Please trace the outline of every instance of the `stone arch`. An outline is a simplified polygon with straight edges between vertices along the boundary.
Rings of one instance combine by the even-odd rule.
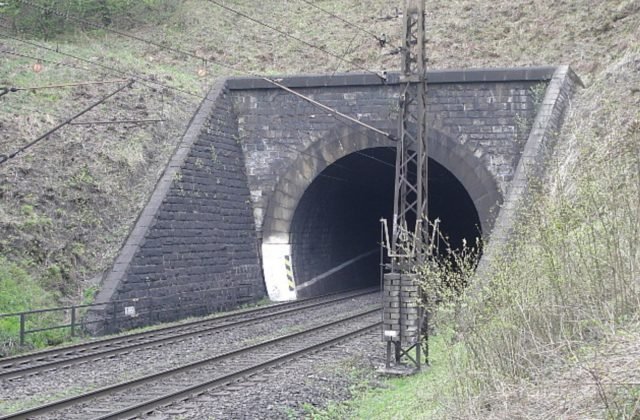
[[[269,198],[262,228],[262,250],[264,277],[270,298],[274,300],[288,300],[296,298],[295,284],[291,262],[291,246],[290,242],[291,224],[296,208],[306,190],[320,173],[326,168],[343,157],[362,150],[381,147],[395,147],[395,142],[380,134],[364,129],[345,126],[335,130],[313,143],[302,152],[279,177],[273,192]],[[497,208],[503,200],[497,183],[488,169],[488,158],[479,149],[473,150],[465,144],[458,143],[442,132],[431,128],[429,134],[429,157],[443,166],[457,178],[467,191],[478,213],[484,239],[488,237],[494,222]]]

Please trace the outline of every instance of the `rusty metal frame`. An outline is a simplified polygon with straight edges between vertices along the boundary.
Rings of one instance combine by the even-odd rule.
[[[428,168],[427,101],[425,18],[425,0],[405,0],[401,53],[401,92],[399,100],[400,114],[398,132],[399,136],[396,152],[396,168],[394,190],[394,211],[392,225],[392,234],[389,238],[387,220],[382,220],[382,232],[388,256],[391,260],[389,275],[409,275],[415,266],[425,261],[430,251],[428,229]],[[391,299],[396,299],[400,318],[415,322],[418,327],[416,332],[406,333],[402,327],[396,332],[384,330],[383,335],[386,342],[386,367],[388,370],[393,362],[400,364],[402,357],[407,357],[420,371],[422,363],[421,351],[423,343],[426,354],[428,349],[426,345],[424,324],[425,314],[424,309],[418,304],[417,312],[403,313],[405,307],[410,308],[413,304],[406,299],[408,294],[404,293],[402,287],[397,297],[386,296],[387,292],[383,290],[383,303],[386,311]],[[409,352],[415,348],[416,358],[411,357]],[[416,174],[410,170],[415,166]]]

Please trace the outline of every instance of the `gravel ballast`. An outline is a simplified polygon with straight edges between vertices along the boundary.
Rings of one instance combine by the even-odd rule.
[[[6,412],[37,405],[41,403],[66,397],[86,391],[181,365],[208,357],[289,332],[293,332],[305,326],[318,325],[338,314],[345,315],[356,312],[368,305],[375,305],[378,301],[378,295],[369,295],[333,304],[329,307],[319,307],[305,311],[303,315],[285,316],[240,327],[221,330],[209,335],[192,337],[182,341],[149,348],[144,348],[101,359],[29,376],[2,381],[0,385],[0,398],[3,402],[0,411]]]

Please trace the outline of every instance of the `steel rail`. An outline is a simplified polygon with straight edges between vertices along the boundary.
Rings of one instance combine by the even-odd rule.
[[[157,407],[183,399],[193,394],[212,388],[225,385],[238,379],[283,363],[289,360],[333,346],[341,342],[358,336],[371,330],[380,328],[382,321],[378,320],[366,326],[331,339],[297,350],[292,351],[282,355],[252,366],[238,370],[232,373],[221,376],[163,396],[130,406],[124,409],[93,419],[94,420],[106,420],[126,418],[144,414]]]
[[[0,373],[0,379],[9,379],[80,363],[90,360],[95,360],[145,347],[151,347],[181,341],[193,336],[210,333],[215,331],[253,323],[262,320],[289,314],[358,297],[364,296],[375,292],[368,291],[337,296],[328,300],[326,296],[305,300],[306,304],[295,304],[300,302],[281,304],[239,312],[211,319],[194,321],[189,323],[133,334],[127,336],[112,338],[55,349],[19,356],[5,360],[0,360],[0,369],[10,369]],[[12,369],[18,364],[36,363],[45,359],[70,356],[70,358],[60,359],[16,369]],[[208,326],[207,324],[215,323],[244,315],[259,314],[251,318]],[[182,328],[197,328],[186,332],[176,332]],[[274,312],[269,310],[274,308],[278,309],[283,306],[286,308]],[[268,312],[263,315],[258,315],[262,312]],[[82,353],[89,349],[90,353]]]
[[[320,300],[339,295],[342,293],[355,293],[349,296],[360,296],[356,289],[351,291],[329,294],[312,298],[304,299],[261,307],[238,310],[224,315],[202,320],[193,321],[181,324],[157,328],[153,330],[130,334],[123,336],[113,337],[95,340],[88,342],[45,350],[38,351],[0,359],[0,368],[10,363],[14,364],[22,360],[38,357],[42,357],[60,352],[77,349],[81,347],[89,347],[105,343],[132,338],[169,330],[180,327],[187,327],[216,320],[222,320],[238,316],[291,306],[302,304],[316,300]],[[373,293],[363,291],[362,294],[369,293]]]
[[[380,307],[370,309],[321,325],[305,329],[301,331],[281,336],[242,348],[179,366],[131,380],[104,387],[81,394],[2,416],[0,420],[9,420],[28,419],[34,416],[49,413],[100,397],[109,395],[115,392],[122,391],[175,375],[209,364],[222,361],[231,357],[238,356],[257,349],[298,337],[305,334],[314,333],[336,325],[379,312]],[[372,328],[379,325],[381,321],[375,323],[367,327]]]

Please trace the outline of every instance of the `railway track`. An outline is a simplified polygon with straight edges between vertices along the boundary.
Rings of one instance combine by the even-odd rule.
[[[174,326],[160,328],[149,331],[99,340],[2,359],[0,359],[0,380],[8,380],[28,375],[33,375],[51,370],[125,353],[138,349],[174,343],[191,337],[211,334],[227,329],[264,321],[277,317],[290,316],[302,311],[375,293],[371,290],[354,292],[332,295],[240,311],[230,314],[209,319],[194,321]]]
[[[328,347],[362,334],[366,333],[380,325],[380,308],[376,305],[371,306],[375,306],[321,325],[305,328],[299,331],[286,333],[239,349],[216,355],[170,369],[115,384],[4,416],[0,419],[24,419],[42,416],[46,418],[85,419],[89,418],[100,419],[128,418],[151,411],[155,408],[199,393],[205,390],[225,385],[264,369],[287,362],[293,358]]]

